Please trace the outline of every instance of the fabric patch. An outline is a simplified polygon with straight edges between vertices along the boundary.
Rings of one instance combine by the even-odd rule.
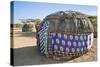
[[[58,50],[58,51],[66,53],[66,52],[69,53],[77,53],[82,52],[87,49],[87,42],[88,38],[87,40],[88,36],[87,34],[82,34],[74,35],[76,34],[72,35],[67,34],[69,35],[61,33],[54,33],[53,32],[52,36],[51,40],[52,38],[52,43],[49,45],[53,44],[51,45],[55,47],[50,47],[54,50]],[[56,47],[55,45],[56,43]],[[58,46],[58,47],[57,48],[57,46]]]

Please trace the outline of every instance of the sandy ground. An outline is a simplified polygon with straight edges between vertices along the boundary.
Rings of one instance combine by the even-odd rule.
[[[36,46],[36,41],[37,43],[36,36],[36,30],[34,29],[33,31],[35,32],[21,32],[21,29],[16,29],[18,30],[14,30],[14,33],[13,38],[14,36],[13,43],[13,47],[11,48],[20,48],[30,46]]]
[[[94,42],[94,43],[92,47],[89,51],[89,52],[77,58],[71,60],[65,61],[56,61],[50,58],[44,57],[46,56],[41,55],[37,49],[36,42],[36,35],[35,31],[31,33],[24,33],[20,31],[22,30],[17,30],[15,31],[14,32],[14,36],[13,34],[14,38],[13,41],[14,41],[13,45],[14,53],[14,65],[16,66],[18,66],[22,65],[20,66],[25,65],[32,65],[47,64],[61,63],[72,62],[79,62],[92,61],[96,61],[97,59],[97,50],[96,52],[97,48],[97,40],[95,37]]]

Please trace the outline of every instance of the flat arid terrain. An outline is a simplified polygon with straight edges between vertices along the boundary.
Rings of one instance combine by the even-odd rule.
[[[48,64],[60,63],[73,62],[79,62],[92,61],[96,61],[97,59],[97,40],[95,37],[94,42],[94,43],[91,49],[85,54],[81,56],[71,60],[65,61],[58,61],[51,59],[53,58],[48,58],[40,54],[38,50],[37,49],[36,40],[37,42],[36,37],[36,33],[35,29],[34,32],[29,33],[21,32],[21,30],[14,30],[14,33],[13,38],[14,36],[13,43],[14,41],[12,49],[13,47],[14,50],[14,64],[15,66],[19,66],[22,65],[20,66],[25,65],[33,65]]]
[[[13,48],[20,48],[30,46],[36,46],[36,30],[34,28],[34,32],[29,33],[31,32],[21,32],[21,29],[17,29],[13,31],[14,34],[13,35],[14,39],[12,40],[14,41],[13,43],[13,45],[14,43]]]

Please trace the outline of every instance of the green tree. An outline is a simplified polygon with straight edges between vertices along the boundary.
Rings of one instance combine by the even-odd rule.
[[[94,37],[97,37],[97,16],[90,16],[88,17],[93,25],[94,29]]]

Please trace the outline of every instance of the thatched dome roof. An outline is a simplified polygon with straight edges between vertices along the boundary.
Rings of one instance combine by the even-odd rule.
[[[24,32],[32,32],[33,26],[33,24],[27,24],[27,23],[23,25],[22,30]]]
[[[48,18],[53,17],[60,17],[58,18],[63,17],[70,17],[81,18],[79,17],[84,18],[85,18],[85,14],[79,12],[73,11],[60,11],[53,13],[47,16]]]
[[[93,27],[90,21],[87,17],[88,16],[80,12],[72,11],[59,11],[54,13],[53,13],[45,17],[46,18],[42,21],[45,22],[45,21],[49,22],[49,27],[48,32],[54,32],[63,33],[61,32],[66,33],[72,34],[71,33],[73,34],[76,33],[76,34],[81,33],[90,33],[94,31],[93,28]]]

